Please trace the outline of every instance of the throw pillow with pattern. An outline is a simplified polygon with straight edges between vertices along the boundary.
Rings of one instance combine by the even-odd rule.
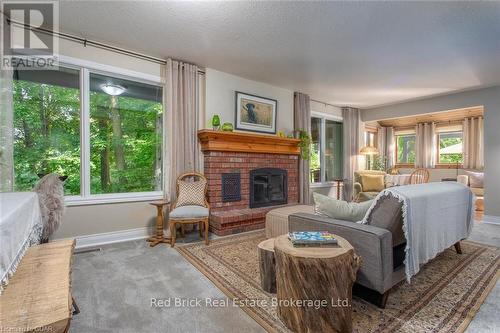
[[[193,205],[194,206],[205,206],[205,192],[206,180],[198,180],[200,181],[189,182],[183,181],[179,181],[178,184],[179,190],[176,207],[187,206]]]

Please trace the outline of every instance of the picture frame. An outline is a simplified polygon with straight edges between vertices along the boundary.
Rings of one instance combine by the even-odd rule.
[[[259,96],[236,91],[235,94],[235,129],[239,130],[272,134],[276,134],[277,115],[278,105],[278,101],[274,99]]]

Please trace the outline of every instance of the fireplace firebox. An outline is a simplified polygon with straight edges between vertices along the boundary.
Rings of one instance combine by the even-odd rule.
[[[271,206],[285,204],[287,203],[287,170],[276,168],[261,168],[250,171],[250,208],[254,208]]]

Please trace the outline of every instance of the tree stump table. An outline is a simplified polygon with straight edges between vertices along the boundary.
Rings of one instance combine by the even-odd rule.
[[[276,293],[276,273],[275,264],[274,245],[275,239],[271,238],[261,242],[258,245],[259,262],[261,283],[261,288],[265,291],[269,293]]]
[[[360,260],[350,243],[340,236],[335,236],[338,242],[338,247],[294,247],[286,235],[276,237],[274,247],[276,266],[276,271],[278,315],[284,324],[291,330],[295,332],[352,332],[352,288]]]

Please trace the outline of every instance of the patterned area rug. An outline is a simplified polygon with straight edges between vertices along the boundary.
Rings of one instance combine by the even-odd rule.
[[[448,249],[426,265],[412,280],[411,285],[404,282],[393,288],[385,309],[380,309],[354,296],[353,303],[353,322],[354,332],[388,332],[463,332],[496,282],[499,276],[500,249],[465,241],[462,244],[463,255],[459,255],[452,249]],[[269,332],[290,332],[277,317],[276,308],[272,304],[272,299],[275,295],[269,294],[261,290],[260,283],[257,244],[266,238],[263,230],[222,238],[212,241],[208,247],[202,243],[198,243],[177,247],[178,251],[214,283],[231,299],[245,300],[243,309]]]

